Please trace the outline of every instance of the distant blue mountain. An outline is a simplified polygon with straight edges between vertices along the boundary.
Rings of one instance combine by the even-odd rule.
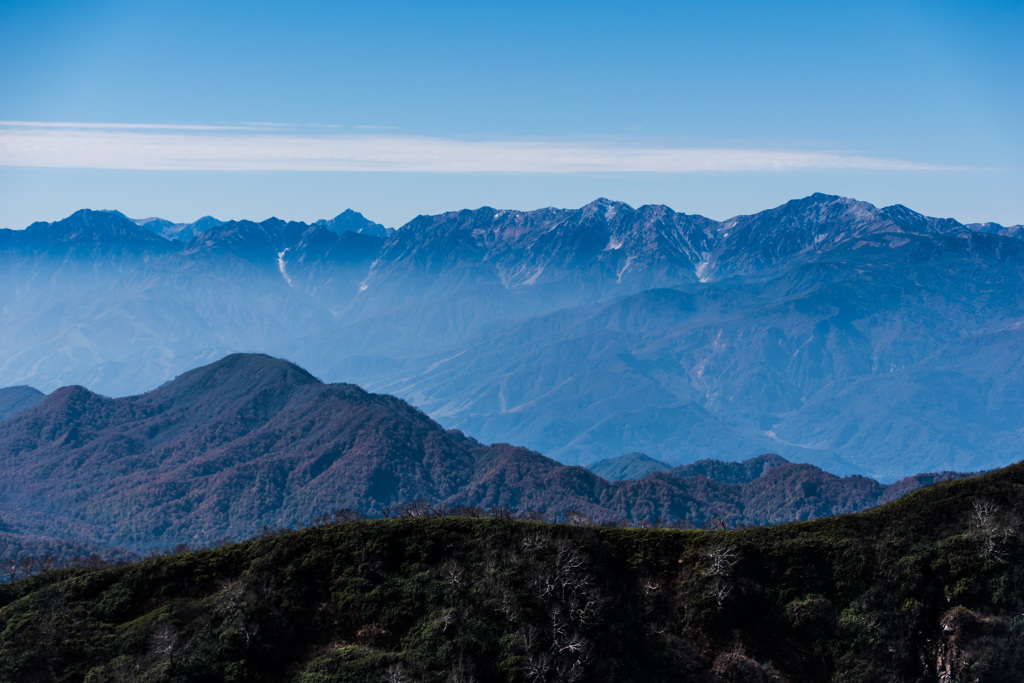
[[[0,387],[0,422],[8,419],[19,412],[33,407],[39,403],[45,398],[45,394],[29,386]]]
[[[165,219],[154,217],[139,219],[130,219],[136,224],[166,238],[188,243],[198,235],[220,226],[226,223],[210,216],[205,216],[192,223],[174,223]],[[365,218],[361,213],[349,209],[332,219],[316,221],[313,226],[323,227],[340,236],[348,232],[376,237],[384,239],[394,230]],[[262,225],[273,226],[284,223],[274,217],[258,223]],[[292,223],[304,230],[311,226],[301,223]]]
[[[320,225],[339,235],[343,235],[348,232],[376,237],[384,239],[395,230],[366,219],[361,213],[348,209],[332,219],[318,221],[313,225]]]
[[[817,194],[763,212],[719,222],[657,206],[632,207],[602,198],[576,210],[550,208],[526,212],[485,208],[418,217],[398,230],[387,230],[351,211],[311,224],[271,219],[258,222],[203,219],[187,226],[154,219],[131,220],[116,212],[79,211],[63,221],[0,233],[0,307],[3,311],[0,384],[31,384],[46,390],[74,383],[111,395],[133,394],[233,351],[261,351],[293,359],[328,381],[350,381],[406,398],[443,423],[490,441],[518,442],[568,463],[591,463],[636,450],[673,465],[709,458],[739,461],[769,451],[842,474],[863,473],[889,480],[923,470],[980,470],[1024,458],[1024,327],[1024,243],[1021,226],[971,225],[924,216],[900,205],[882,208],[847,198]]]
[[[607,459],[592,464],[587,467],[597,475],[609,481],[631,480],[638,479],[653,473],[667,471],[673,469],[670,465],[654,459],[642,453],[634,452]]]

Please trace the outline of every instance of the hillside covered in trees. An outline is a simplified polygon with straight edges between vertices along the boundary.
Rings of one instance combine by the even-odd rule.
[[[703,461],[630,481],[610,482],[583,468],[563,465],[534,451],[506,444],[484,444],[457,430],[447,430],[400,398],[367,392],[352,384],[326,384],[287,361],[257,354],[233,354],[138,396],[110,399],[80,387],[62,387],[34,406],[0,422],[0,471],[0,561],[41,547],[74,548],[73,554],[98,552],[97,548],[123,548],[134,552],[252,537],[263,528],[295,528],[344,508],[369,518],[398,513],[411,503],[432,508],[500,508],[536,518],[563,519],[570,514],[600,522],[694,526],[769,524],[859,511],[951,474],[917,476],[886,486],[862,476],[838,477],[811,465],[792,463],[776,455],[763,455],[738,463]]]
[[[519,521],[506,518],[427,517],[344,522],[209,550],[170,556],[105,570],[63,569],[0,586],[0,681],[590,681],[998,681],[1019,680],[1024,668],[1024,559],[1020,536],[1024,507],[1024,463],[975,477],[936,484],[868,512],[813,521],[734,531],[609,528]]]

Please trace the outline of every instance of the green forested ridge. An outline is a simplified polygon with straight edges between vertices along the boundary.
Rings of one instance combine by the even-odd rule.
[[[1024,557],[1019,537],[1024,506],[1024,463],[973,478],[936,484],[866,513],[777,526],[731,531],[606,528],[538,523],[499,518],[432,517],[344,522],[210,550],[165,557],[100,571],[59,570],[0,586],[0,680],[359,681],[635,681],[724,680],[741,681],[1020,680],[1024,672]]]

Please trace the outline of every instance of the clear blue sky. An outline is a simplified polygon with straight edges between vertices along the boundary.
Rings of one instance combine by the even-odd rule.
[[[601,195],[635,204],[656,203],[721,219],[820,191],[971,221],[1024,223],[1024,2],[504,2],[257,2],[0,0],[0,121],[0,227],[20,228],[35,220],[55,220],[83,207],[119,209],[130,215],[189,221],[199,217],[316,219],[352,208],[388,225],[400,225],[417,214],[488,205],[502,208],[577,207]]]

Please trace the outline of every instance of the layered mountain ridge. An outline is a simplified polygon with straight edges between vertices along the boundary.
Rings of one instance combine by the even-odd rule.
[[[840,473],[863,473],[891,480],[922,470],[979,470],[1007,463],[1024,454],[1021,336],[1024,248],[1020,228],[925,217],[900,205],[881,208],[851,199],[818,194],[760,213],[719,222],[653,205],[636,208],[602,199],[576,210],[507,211],[485,208],[420,217],[391,232],[350,211],[318,223],[201,220],[187,225],[88,211],[21,231],[0,231],[1,385],[29,384],[45,391],[77,383],[109,395],[132,395],[233,352],[254,351],[289,357],[328,381],[350,381],[407,399],[444,423],[491,441],[514,441],[568,463],[589,463],[634,450],[675,465],[705,458],[742,459],[770,451]]]
[[[961,475],[919,475],[888,487],[863,477],[844,478],[770,454],[735,464],[705,461],[630,481],[610,482],[583,468],[564,466],[536,452],[506,444],[485,445],[455,430],[446,430],[401,399],[367,392],[351,384],[325,384],[292,363],[261,355],[236,354],[188,373],[150,392],[112,400],[75,385],[56,390],[39,403],[0,423],[0,518],[12,520],[21,534],[144,552],[150,548],[250,537],[264,527],[292,527],[344,508],[369,516],[387,515],[417,501],[448,508],[494,508],[559,518],[571,513],[597,520],[707,524],[716,519],[729,525],[764,524],[850,512],[876,505],[922,485]]]
[[[349,521],[96,571],[69,569],[42,572],[0,587],[0,680],[206,680],[343,681],[571,680],[634,683],[752,681],[1016,681],[1024,667],[1021,614],[1024,609],[1024,550],[1015,531],[1024,517],[1024,465],[1015,465],[966,480],[942,483],[866,513],[766,528],[692,532],[537,523],[510,519],[425,516],[402,519]]]

